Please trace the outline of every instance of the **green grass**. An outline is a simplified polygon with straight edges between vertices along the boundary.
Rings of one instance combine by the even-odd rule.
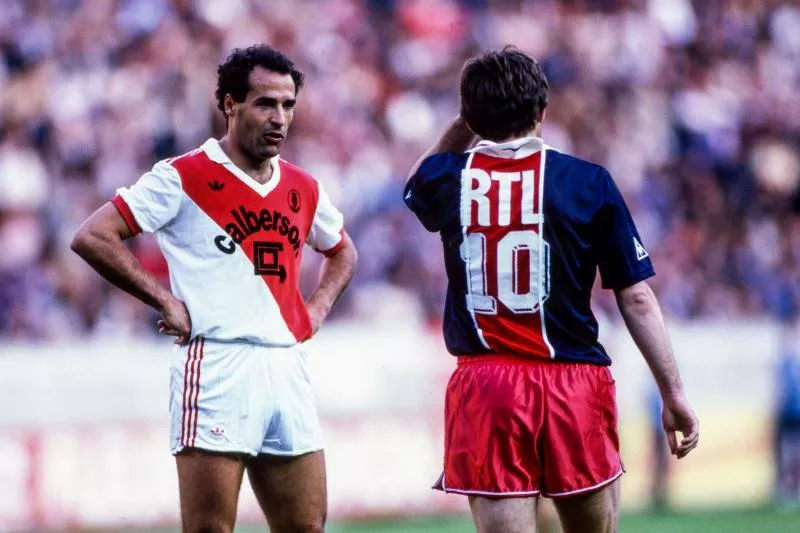
[[[623,516],[620,525],[620,533],[800,533],[800,510],[789,512],[779,512],[769,508],[761,509],[705,511],[685,513],[672,513],[659,515],[645,514],[628,514]],[[360,533],[375,532],[398,533],[458,533],[474,531],[469,518],[409,520],[391,523],[333,524],[329,529],[329,533]]]
[[[777,511],[771,508],[757,508],[737,510],[718,510],[672,513],[657,515],[643,513],[622,515],[620,533],[800,533],[800,509],[789,511]],[[439,518],[410,519],[387,522],[373,522],[333,523],[326,529],[328,533],[467,533],[474,531],[471,520],[467,517]],[[236,533],[265,533],[266,528],[255,526],[241,526],[236,528]],[[147,532],[150,533],[178,533],[173,529]],[[107,531],[102,533],[141,533],[134,531]]]

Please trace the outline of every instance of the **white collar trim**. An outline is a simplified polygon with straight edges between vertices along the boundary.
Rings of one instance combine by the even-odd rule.
[[[497,143],[487,140],[482,140],[475,145],[469,152],[489,155],[500,158],[509,159],[522,159],[542,150],[553,150],[555,149],[545,144],[541,138],[537,137],[525,137],[501,143]]]
[[[270,159],[270,164],[272,168],[272,176],[270,180],[263,184],[258,182],[231,161],[219,144],[218,139],[210,138],[200,147],[211,160],[224,166],[229,171],[257,193],[263,198],[270,192],[277,187],[281,177],[281,171],[279,163],[279,155]]]

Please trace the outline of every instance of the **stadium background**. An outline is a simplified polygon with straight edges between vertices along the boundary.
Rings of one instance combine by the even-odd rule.
[[[442,351],[438,322],[445,284],[437,238],[424,232],[399,201],[405,172],[457,107],[457,75],[463,60],[481,49],[513,43],[542,61],[552,87],[544,138],[561,150],[608,166],[625,194],[659,273],[653,283],[669,318],[689,394],[702,420],[702,440],[696,454],[670,467],[665,511],[656,514],[651,497],[653,393],[643,364],[623,329],[611,295],[598,290],[594,300],[618,384],[623,454],[629,472],[623,479],[623,531],[800,531],[800,517],[791,496],[775,492],[774,416],[779,390],[792,385],[791,373],[778,374],[779,362],[800,352],[797,320],[800,286],[800,2],[765,0],[597,0],[593,1],[383,0],[0,0],[0,507],[0,530],[93,529],[103,531],[174,529],[178,517],[175,474],[166,438],[167,340],[156,337],[153,312],[101,281],[69,251],[68,243],[79,223],[123,185],[130,184],[156,160],[189,150],[223,130],[213,97],[216,66],[232,48],[265,41],[288,53],[308,75],[283,155],[320,179],[342,211],[362,256],[358,275],[314,345],[313,372],[328,445],[332,531],[469,531],[464,499],[430,492],[440,459],[442,390],[454,362]],[[143,237],[131,244],[140,260],[164,280],[167,271],[153,239]],[[241,523],[260,524],[252,495],[243,489]],[[302,284],[313,285],[318,259],[306,253]],[[352,520],[394,519],[351,526]]]

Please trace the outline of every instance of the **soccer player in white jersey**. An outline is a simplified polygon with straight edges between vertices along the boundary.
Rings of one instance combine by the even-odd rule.
[[[616,531],[619,506],[619,477],[624,473],[619,453],[614,381],[608,368],[612,361],[598,340],[598,326],[590,307],[591,292],[598,270],[604,288],[614,290],[624,320],[653,373],[663,400],[662,422],[673,454],[682,458],[698,445],[698,421],[686,399],[660,309],[646,280],[656,274],[627,207],[609,172],[600,166],[561,153],[543,143],[541,129],[549,86],[539,65],[523,52],[511,47],[472,58],[464,67],[461,79],[461,113],[412,172],[403,199],[428,230],[441,233],[448,283],[443,332],[448,349],[459,361],[447,387],[444,470],[435,487],[444,491],[468,495],[478,533],[534,533],[537,498],[541,495],[553,498],[566,533],[606,533]]]
[[[119,189],[117,196],[89,217],[74,237],[71,248],[109,281],[160,311],[159,331],[177,337],[171,365],[171,448],[177,463],[183,532],[223,533],[233,531],[240,487],[245,470],[273,533],[323,532],[327,505],[323,444],[307,371],[307,355],[301,343],[314,335],[353,276],[358,255],[343,227],[343,217],[331,203],[320,182],[278,156],[290,126],[303,76],[289,58],[266,45],[235,50],[218,69],[217,105],[227,118],[227,132],[221,140],[210,139],[194,151],[156,164],[131,187]],[[169,266],[171,289],[161,285],[140,266],[122,241],[141,232],[154,232]],[[298,288],[298,274],[304,244],[325,255],[318,290],[304,302]]]

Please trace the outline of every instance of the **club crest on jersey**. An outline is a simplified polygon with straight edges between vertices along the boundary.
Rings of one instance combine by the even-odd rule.
[[[641,261],[649,257],[649,254],[643,246],[636,237],[633,237],[633,240],[636,252],[637,260]]]
[[[288,194],[288,202],[290,209],[295,213],[299,213],[301,206],[301,201],[299,192],[295,189],[291,189]]]
[[[299,230],[286,215],[277,210],[271,211],[263,208],[260,212],[251,211],[242,205],[230,211],[233,220],[224,226],[227,235],[220,235],[215,238],[214,242],[218,249],[226,254],[234,254],[236,244],[240,245],[250,236],[263,231],[275,232],[282,236],[286,237],[296,256],[299,252],[301,243]]]

